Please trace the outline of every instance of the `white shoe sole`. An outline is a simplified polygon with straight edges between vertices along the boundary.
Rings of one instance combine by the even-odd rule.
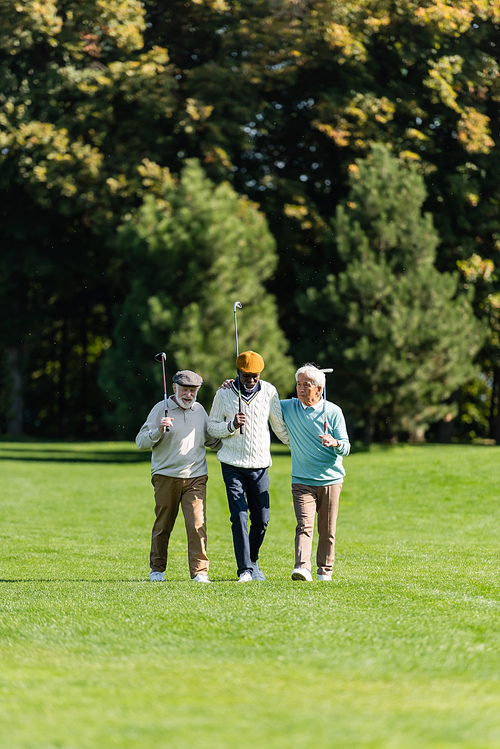
[[[305,574],[303,573],[298,571],[294,571],[291,576],[293,581],[309,581]]]

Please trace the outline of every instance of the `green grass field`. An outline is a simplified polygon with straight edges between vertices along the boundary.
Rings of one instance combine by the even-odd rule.
[[[294,521],[289,482],[290,462],[285,448],[276,448],[271,476],[271,521],[260,559],[267,583],[237,584],[226,501],[216,458],[209,457],[208,522],[212,585],[194,585],[189,579],[183,519],[179,517],[173,536],[166,583],[151,584],[147,579],[153,504],[148,461],[130,444],[38,444],[0,443],[1,498],[0,639],[0,748],[5,749],[189,749],[291,749],[319,747],[387,749],[423,747],[477,749],[500,748],[500,553],[499,546],[500,448],[472,446],[407,446],[350,455],[345,461],[347,477],[341,499],[337,538],[337,559],[332,583],[292,583]]]

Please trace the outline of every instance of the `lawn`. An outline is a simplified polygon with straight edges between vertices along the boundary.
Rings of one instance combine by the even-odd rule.
[[[293,749],[318,747],[387,749],[423,747],[477,749],[500,748],[500,448],[479,446],[405,446],[355,453],[345,460],[347,473],[338,524],[337,557],[332,583],[292,583],[294,521],[289,483],[290,462],[286,448],[276,447],[271,472],[271,522],[260,559],[267,583],[237,584],[225,496],[216,457],[209,455],[208,522],[212,586],[190,582],[182,517],[174,530],[166,583],[148,583],[148,555],[153,509],[148,460],[130,444],[4,443],[0,444],[1,497],[0,638],[0,748],[5,749],[189,749]]]

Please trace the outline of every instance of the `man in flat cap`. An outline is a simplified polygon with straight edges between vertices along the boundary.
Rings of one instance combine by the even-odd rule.
[[[266,579],[258,564],[259,551],[263,541],[269,520],[269,482],[268,469],[271,464],[269,422],[275,433],[282,442],[289,444],[287,432],[282,416],[279,398],[275,387],[269,383],[259,379],[265,363],[257,352],[247,351],[240,354],[236,360],[237,378],[232,384],[218,390],[213,401],[208,423],[208,431],[211,436],[222,440],[222,446],[218,452],[229,505],[234,548],[240,582]],[[239,399],[240,393],[243,406],[239,410]],[[248,532],[248,518],[250,514],[250,529]]]
[[[167,404],[169,416],[165,418],[164,401],[157,403],[151,411],[136,438],[136,444],[139,450],[152,450],[151,479],[154,488],[156,521],[153,525],[150,558],[150,581],[164,581],[169,541],[180,505],[183,511],[188,543],[188,556],[190,575],[194,582],[208,583],[209,562],[206,551],[207,540],[206,527],[206,487],[208,476],[205,445],[217,451],[222,444],[220,440],[209,436],[207,432],[208,415],[202,405],[196,402],[197,393],[203,381],[200,375],[188,370],[177,371],[173,378],[174,395],[168,398]]]

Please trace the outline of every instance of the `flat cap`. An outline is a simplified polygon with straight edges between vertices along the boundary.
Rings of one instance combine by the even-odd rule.
[[[176,372],[172,379],[173,383],[180,385],[184,387],[199,387],[202,385],[203,381],[202,377],[196,373],[192,371],[188,370],[183,370]]]
[[[263,358],[258,353],[250,351],[240,353],[236,361],[237,368],[243,372],[248,373],[259,373],[264,369],[265,365]]]

